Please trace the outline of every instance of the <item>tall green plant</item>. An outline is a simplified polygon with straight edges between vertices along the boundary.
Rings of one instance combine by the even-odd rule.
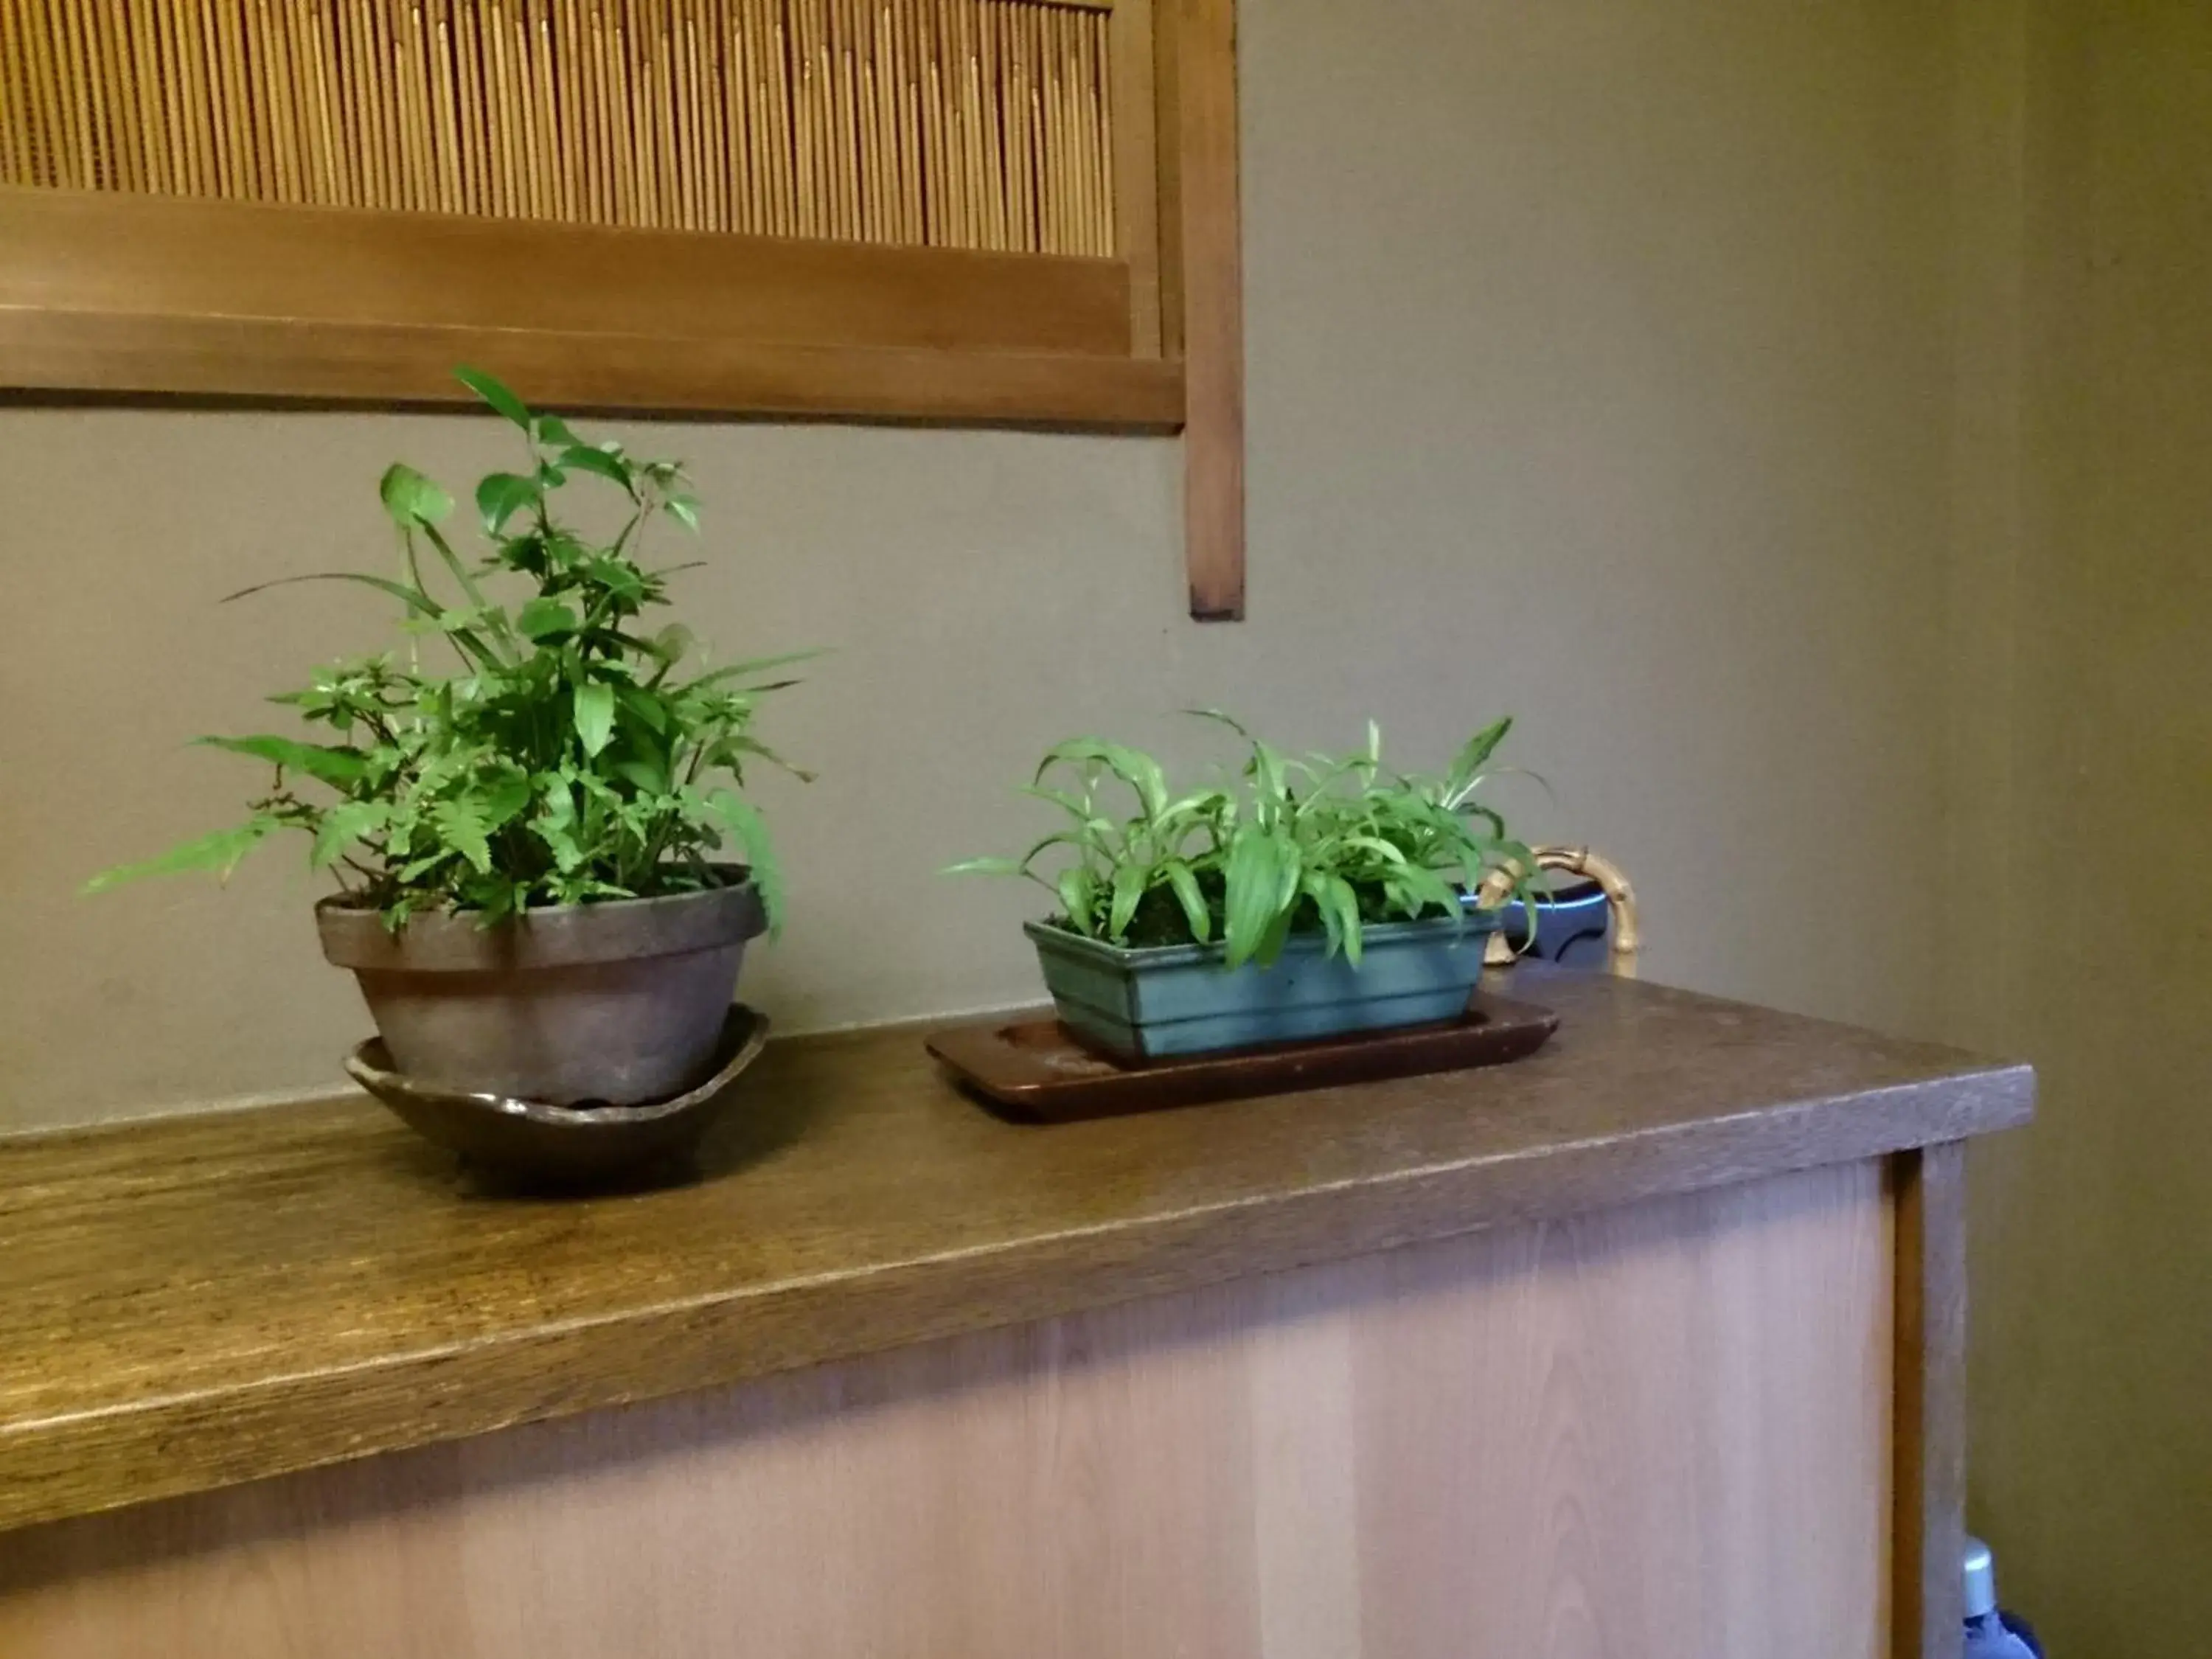
[[[714,855],[734,843],[759,886],[772,925],[781,925],[784,890],[765,826],[739,791],[750,761],[785,764],[751,732],[757,698],[793,682],[763,678],[808,652],[684,673],[694,642],[680,623],[647,632],[641,619],[668,604],[666,578],[684,565],[651,569],[639,559],[650,526],[665,520],[696,533],[699,511],[680,463],[634,459],[617,442],[585,443],[558,416],[535,414],[491,376],[464,368],[458,377],[521,434],[523,466],[482,479],[473,498],[488,553],[465,559],[447,535],[453,500],[420,471],[396,464],[383,477],[380,495],[398,532],[400,560],[394,576],[330,571],[259,585],[231,599],[295,582],[335,580],[362,585],[398,601],[407,648],[319,668],[307,686],[270,699],[294,708],[319,739],[268,735],[199,740],[271,764],[275,778],[243,823],[93,879],[94,891],[146,875],[210,869],[226,876],[252,848],[283,830],[307,836],[312,866],[331,872],[352,902],[378,910],[393,928],[423,910],[475,911],[489,924],[530,908],[662,895],[720,885]],[[611,496],[620,526],[610,539],[592,538],[556,507],[563,490],[580,485]],[[452,653],[455,672],[438,674],[422,665],[425,646]],[[502,601],[493,590],[519,588],[519,604]]]
[[[1194,711],[1237,733],[1247,751],[1236,786],[1176,795],[1157,760],[1139,750],[1088,737],[1049,750],[1025,792],[1055,806],[1066,821],[1017,858],[980,858],[952,866],[952,872],[1026,876],[1054,895],[1060,924],[1082,935],[1121,945],[1223,942],[1226,966],[1273,963],[1294,932],[1324,933],[1328,952],[1361,960],[1364,926],[1384,921],[1465,915],[1469,898],[1493,871],[1512,871],[1515,893],[1526,898],[1535,860],[1495,810],[1475,798],[1511,721],[1503,719],[1474,734],[1443,775],[1400,774],[1383,766],[1380,729],[1370,721],[1365,749],[1346,756],[1289,757],[1218,710]],[[1136,810],[1115,807],[1117,793]]]

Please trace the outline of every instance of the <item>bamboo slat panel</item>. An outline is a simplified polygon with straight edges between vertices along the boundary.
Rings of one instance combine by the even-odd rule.
[[[0,184],[618,226],[1103,257],[1116,252],[1109,9],[1091,0],[0,0]]]

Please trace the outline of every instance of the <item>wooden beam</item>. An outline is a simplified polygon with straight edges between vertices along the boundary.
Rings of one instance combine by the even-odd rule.
[[[1120,260],[752,236],[25,188],[0,188],[0,304],[82,312],[497,328],[738,340],[776,344],[1119,356],[1129,356],[1129,269]]]
[[[1963,1620],[1961,1574],[1964,1534],[1966,1298],[1965,1243],[1964,1143],[1953,1141],[1899,1154],[1893,1163],[1896,1237],[1891,1652],[1899,1659],[1957,1659]]]
[[[1168,352],[1182,356],[1186,371],[1186,552],[1192,616],[1202,621],[1241,620],[1245,606],[1244,402],[1236,0],[1160,0],[1155,28],[1159,52],[1163,339]]]
[[[451,371],[460,363],[483,368],[525,390],[535,403],[572,410],[714,414],[1145,432],[1172,432],[1182,416],[1182,366],[1170,362],[1098,356],[765,343],[682,336],[98,313],[0,306],[0,391],[128,398],[242,399],[256,403],[392,406],[466,401]]]

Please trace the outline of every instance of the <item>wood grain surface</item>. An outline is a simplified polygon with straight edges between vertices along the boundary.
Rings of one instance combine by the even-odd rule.
[[[2027,1069],[1642,983],[1518,969],[1509,988],[1561,1013],[1560,1034],[1520,1065],[1051,1128],[1011,1126],[984,1113],[937,1074],[909,1028],[775,1043],[744,1083],[752,1102],[710,1146],[704,1178],[676,1189],[564,1203],[485,1194],[363,1099],[0,1141],[0,1525],[94,1510],[885,1349],[1506,1224],[1946,1142],[2023,1121],[2033,1095]]]
[[[0,305],[82,313],[644,335],[768,343],[1127,357],[1131,331],[1128,270],[1119,260],[479,219],[0,187]]]
[[[1209,1659],[1875,1659],[1882,1654],[1892,1286],[1888,1207],[1876,1165],[1857,1163],[1225,1285],[780,1376],[716,1392],[17,1533],[0,1552],[0,1650],[14,1659],[322,1659],[342,1654],[453,1659],[795,1659],[795,1656],[1185,1656]]]
[[[1896,1196],[1896,1352],[1891,1652],[1899,1659],[1954,1659],[1963,1619],[1962,1560],[1966,1496],[1966,1348],[1967,1330],[1965,1147],[1951,1142],[1899,1155],[1891,1166]]]

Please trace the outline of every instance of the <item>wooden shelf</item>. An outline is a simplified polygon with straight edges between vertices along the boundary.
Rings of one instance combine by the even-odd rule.
[[[46,1521],[975,1332],[1482,1230],[1949,1142],[2024,1120],[2033,1086],[2026,1068],[1626,981],[1520,970],[1511,992],[1561,1012],[1560,1035],[1521,1065],[1043,1130],[1000,1122],[952,1091],[907,1028],[778,1043],[743,1084],[750,1100],[698,1183],[651,1194],[566,1202],[483,1196],[466,1187],[450,1160],[360,1098],[0,1142],[0,1526]]]

